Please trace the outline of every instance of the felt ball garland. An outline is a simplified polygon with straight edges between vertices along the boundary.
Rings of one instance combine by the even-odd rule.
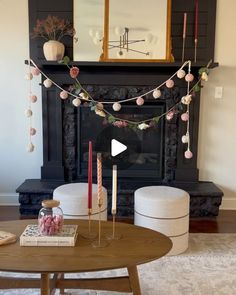
[[[29,85],[28,103],[28,107],[27,108],[25,111],[25,115],[29,120],[29,142],[26,148],[26,150],[30,153],[34,151],[35,147],[33,143],[32,142],[32,137],[36,135],[37,131],[33,126],[32,128],[32,116],[33,118],[32,104],[34,104],[36,103],[38,99],[36,95],[32,94],[32,87],[31,82],[34,76],[38,76],[41,72],[38,68],[37,66],[31,68],[30,62],[32,62],[29,59],[28,66],[28,72],[25,76],[25,79],[28,81]]]
[[[190,104],[192,100],[192,96],[188,93],[190,93],[190,83],[194,80],[194,76],[191,73],[191,61],[188,68],[188,73],[185,77],[185,79],[187,82],[187,92],[186,96],[182,97],[181,101],[182,103],[183,104],[187,106],[187,111],[181,115],[181,119],[187,123],[187,128],[186,133],[187,134],[182,137],[182,142],[185,144],[187,144],[187,149],[184,154],[185,158],[187,159],[191,159],[193,156],[193,154],[190,149],[190,138],[189,134],[190,130]]]
[[[209,69],[210,62],[206,68],[199,69],[200,78],[190,91],[190,83],[194,81],[194,77],[191,73],[191,61],[185,61],[176,73],[175,73],[165,81],[151,90],[136,97],[133,97],[114,102],[110,101],[103,101],[102,103],[94,99],[83,87],[77,78],[80,73],[80,69],[74,66],[69,66],[70,61],[68,57],[64,57],[64,59],[60,62],[68,67],[70,77],[75,80],[75,84],[70,88],[66,90],[50,79],[46,74],[42,72],[32,60],[30,61],[34,66],[30,72],[26,74],[26,79],[30,82],[34,76],[41,74],[45,78],[43,82],[44,87],[49,88],[53,85],[61,90],[59,96],[62,100],[66,100],[69,96],[73,98],[72,103],[75,107],[80,107],[82,103],[90,106],[91,110],[97,115],[104,118],[104,122],[109,123],[119,128],[129,127],[141,130],[145,130],[156,125],[163,116],[169,121],[172,120],[176,113],[177,108],[181,104],[187,108],[181,116],[181,120],[187,124],[186,134],[182,136],[182,142],[187,145],[187,149],[184,154],[186,159],[190,159],[193,155],[190,149],[189,122],[190,124],[190,105],[192,98],[193,91],[199,91],[200,89],[199,84],[201,80],[206,81],[208,78]],[[135,102],[137,106],[142,106],[145,102],[146,96],[152,93],[153,99],[159,99],[162,95],[162,88],[165,87],[169,89],[173,88],[176,85],[173,79],[176,75],[180,79],[184,78],[187,83],[187,88],[186,95],[181,98],[182,99],[169,109],[160,115],[147,119],[136,121],[119,118],[119,111],[121,110],[123,103],[131,102]],[[30,92],[30,104],[37,102],[37,97]],[[106,105],[109,105],[112,104],[112,109],[117,115],[111,113],[106,109]],[[31,113],[31,106],[25,113],[27,117],[32,117],[33,113]],[[31,151],[34,149],[31,144],[27,149]],[[188,65],[188,70],[187,75],[184,69]],[[31,136],[35,133],[30,129]]]

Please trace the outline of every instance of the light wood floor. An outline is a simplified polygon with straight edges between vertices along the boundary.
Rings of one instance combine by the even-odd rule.
[[[190,232],[195,233],[201,232],[202,233],[236,233],[236,211],[226,210],[222,210],[219,215],[218,217],[208,218],[191,218],[190,221]],[[0,221],[13,220],[17,220],[21,219],[20,217],[19,210],[17,206],[0,206]],[[130,222],[130,220],[124,219],[122,219],[122,221],[131,223]]]

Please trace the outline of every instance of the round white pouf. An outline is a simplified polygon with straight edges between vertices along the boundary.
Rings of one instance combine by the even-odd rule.
[[[166,186],[147,186],[139,189],[135,191],[134,209],[135,209],[134,223],[137,225],[153,229],[162,233],[169,237],[172,240],[173,246],[168,255],[176,255],[184,252],[188,248],[189,228],[189,202],[190,198],[188,193],[180,189]]]
[[[64,219],[88,219],[88,183],[69,183],[71,184],[66,184],[58,187],[54,190],[53,195],[53,199],[60,200],[60,206],[63,211]],[[97,185],[93,183],[92,188],[92,212],[91,219],[99,219],[97,200]],[[107,191],[103,186],[103,204],[101,208],[101,220],[107,220]]]

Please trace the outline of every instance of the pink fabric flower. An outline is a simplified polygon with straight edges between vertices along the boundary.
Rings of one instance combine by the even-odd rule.
[[[124,121],[116,121],[112,124],[115,126],[119,128],[126,127],[128,126],[128,123]]]
[[[70,67],[70,74],[71,78],[75,79],[75,77],[76,79],[80,71],[78,67],[74,67],[74,65],[71,69]]]

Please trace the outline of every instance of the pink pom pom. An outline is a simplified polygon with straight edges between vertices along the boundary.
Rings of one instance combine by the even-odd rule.
[[[186,159],[191,159],[193,156],[192,152],[189,150],[185,151],[185,154],[184,155]]]
[[[31,73],[35,76],[38,76],[40,74],[40,70],[37,68],[35,67],[31,69]]]
[[[67,99],[68,97],[68,92],[64,90],[60,92],[60,98],[63,99]]]
[[[169,122],[172,118],[173,120],[174,115],[174,111],[169,111],[166,115],[166,118]]]
[[[182,121],[188,121],[189,119],[189,114],[187,113],[183,113],[181,116]]]
[[[35,103],[37,100],[37,96],[35,95],[31,95],[30,97],[30,101],[33,103]]]
[[[188,73],[185,77],[185,80],[188,82],[192,82],[194,80],[194,76],[193,75],[189,73],[189,75]]]
[[[30,135],[33,136],[36,134],[36,129],[31,127],[30,130]]]
[[[136,104],[139,106],[142,106],[144,103],[144,99],[142,97],[138,97],[136,100]]]
[[[169,88],[173,88],[174,86],[174,81],[170,79],[166,81],[166,87]]]

